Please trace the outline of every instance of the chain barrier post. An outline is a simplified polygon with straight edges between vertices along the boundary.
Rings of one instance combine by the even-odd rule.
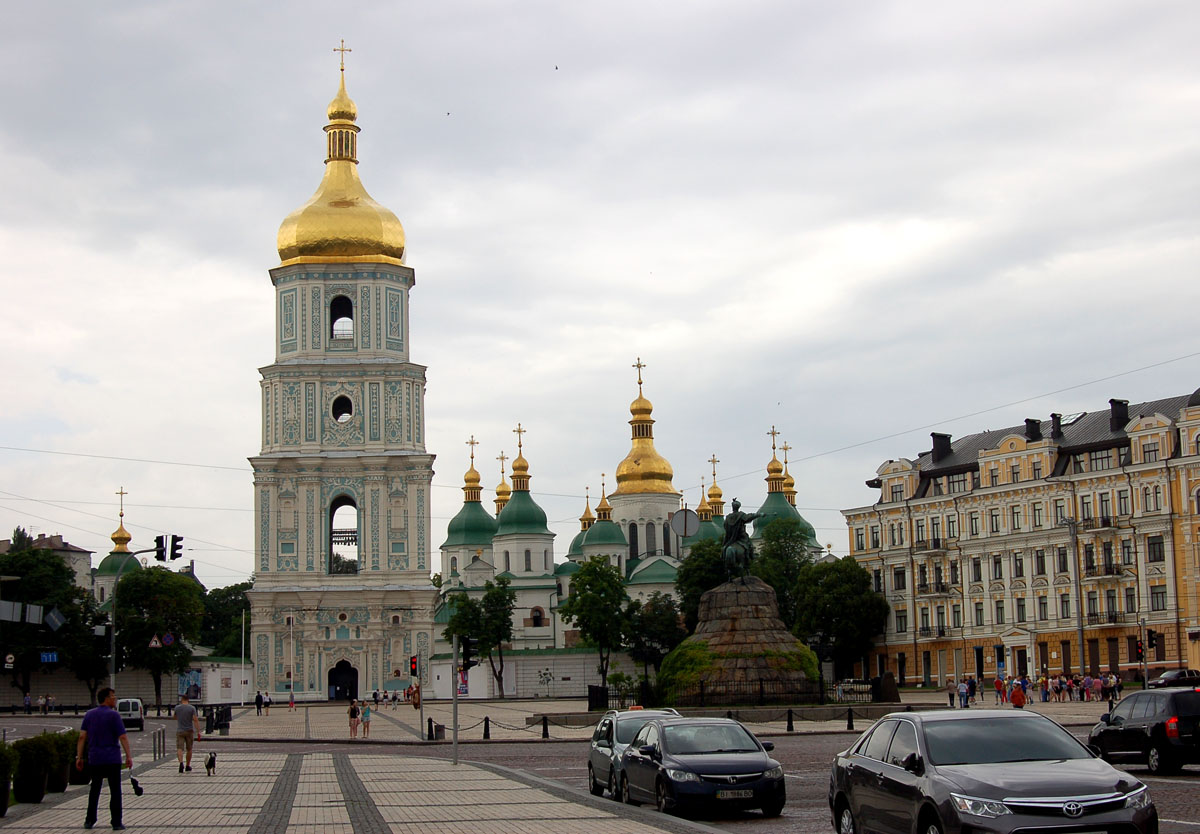
[[[483,723],[483,740],[490,740],[491,737],[490,732],[490,716],[485,716]]]
[[[549,733],[548,720],[547,716],[543,715],[542,720],[542,739],[549,739]]]
[[[790,707],[787,711],[787,726],[786,728],[787,732],[794,732],[794,722],[793,711]]]
[[[854,731],[854,712],[853,707],[849,707],[847,713],[847,730]]]
[[[432,717],[429,717],[427,727],[427,740],[431,741],[434,740],[434,723]]]

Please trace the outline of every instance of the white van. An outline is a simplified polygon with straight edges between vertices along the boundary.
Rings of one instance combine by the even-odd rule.
[[[121,717],[127,729],[131,729],[135,726],[140,731],[144,731],[145,725],[145,712],[143,703],[140,699],[132,698],[119,698],[117,702],[117,711]]]

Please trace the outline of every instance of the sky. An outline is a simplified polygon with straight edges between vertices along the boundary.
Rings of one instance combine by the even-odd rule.
[[[411,295],[411,360],[427,367],[427,449],[434,454],[433,547],[458,508],[472,434],[485,487],[499,482],[499,453],[513,457],[521,422],[534,497],[549,515],[560,561],[577,529],[587,487],[594,500],[630,447],[629,410],[640,356],[659,451],[674,465],[674,485],[694,507],[715,454],[723,493],[754,510],[765,498],[772,425],[789,445],[801,512],[839,555],[849,543],[840,511],[876,500],[864,483],[882,462],[928,450],[930,430],[964,435],[1051,414],[1103,410],[1111,396],[1138,402],[1189,393],[1200,385],[1196,316],[1200,246],[1200,5],[1183,2],[723,2],[187,3],[28,3],[7,9],[0,39],[0,284],[8,326],[0,330],[0,537],[18,525],[105,554],[123,490],[131,548],[150,547],[156,533],[182,534],[199,578],[211,589],[247,579],[253,568],[251,456],[259,453],[260,368],[273,361],[275,239],[280,221],[313,194],[323,172],[325,107],[338,89],[338,41],[346,40],[346,88],[358,107],[360,174],[373,197],[400,217],[417,283]]]

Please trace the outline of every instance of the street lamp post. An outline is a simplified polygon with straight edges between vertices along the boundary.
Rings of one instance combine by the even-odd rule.
[[[1068,528],[1070,534],[1072,561],[1075,577],[1075,588],[1077,615],[1077,636],[1079,647],[1080,673],[1084,672],[1084,659],[1085,653],[1083,613],[1084,604],[1081,579],[1081,568],[1079,558],[1077,536],[1078,524],[1077,520],[1071,517],[1063,517],[1058,520],[1057,524]]]

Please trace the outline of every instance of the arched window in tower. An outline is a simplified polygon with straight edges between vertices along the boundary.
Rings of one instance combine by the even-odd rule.
[[[544,570],[549,574],[552,570],[552,558],[548,549],[543,551],[544,563]]]
[[[524,552],[524,570],[529,573],[532,569],[531,556],[531,550],[527,549]]]
[[[645,551],[647,555],[652,555],[657,551],[656,540],[656,525],[652,522],[646,525],[646,540]]]
[[[664,554],[670,556],[671,554],[671,531],[669,523],[663,523],[663,550]]]
[[[356,574],[359,569],[359,517],[357,505],[350,496],[341,495],[331,503],[329,516],[327,573],[331,575],[344,574]]]
[[[332,404],[331,411],[332,416],[338,423],[345,423],[353,417],[354,410],[353,403],[349,397],[343,395],[335,398]]]
[[[629,559],[637,559],[639,551],[638,542],[638,529],[636,523],[631,522],[629,525]]]
[[[539,607],[533,607],[530,612],[530,626],[534,628],[541,628],[546,624],[544,611]]]
[[[458,566],[458,561],[457,557],[451,557],[450,564],[450,569],[451,573],[457,572]]]
[[[354,334],[353,304],[348,297],[340,295],[333,298],[330,303],[330,325],[331,329],[330,336],[332,340],[353,340]]]
[[[507,573],[511,571],[510,559],[510,555],[509,551],[503,551],[504,563],[504,569]]]
[[[100,592],[99,599],[101,603],[105,601],[105,587],[100,585],[99,592]],[[1198,494],[1198,501],[1200,501],[1200,494]]]

